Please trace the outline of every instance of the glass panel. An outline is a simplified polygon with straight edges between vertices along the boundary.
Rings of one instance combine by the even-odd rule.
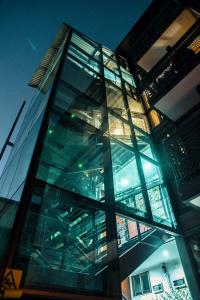
[[[36,141],[49,97],[49,96],[54,79],[56,75],[57,68],[59,63],[63,47],[61,47],[54,59],[54,61],[49,69],[46,73],[39,85],[39,91],[36,92],[31,101],[27,112],[18,133],[13,147],[0,180],[0,196],[4,197],[4,199],[0,199],[0,262],[5,253],[10,233],[12,229],[21,196],[24,186],[24,181],[27,180],[27,176],[28,168],[30,164]],[[6,196],[10,198],[10,200],[5,200]],[[37,81],[36,76],[35,79]]]
[[[119,75],[119,73],[118,64],[116,63],[117,62],[104,55],[103,56],[104,65],[118,75]]]
[[[87,65],[91,68],[97,72],[100,72],[100,68],[99,63],[98,63],[94,60],[92,59],[87,55],[82,52],[72,45],[71,44],[68,50],[68,53],[72,55],[76,58],[80,60],[82,62]]]
[[[136,97],[136,89],[132,86],[126,82],[125,83],[125,87],[128,95],[134,98]]]
[[[12,168],[13,174],[13,178],[9,190],[7,197],[11,199],[13,195],[18,189],[22,183],[26,178],[28,170],[31,160],[34,148],[39,130],[42,120],[42,115],[37,121],[34,127],[30,130],[29,134],[24,142],[21,146],[21,147],[15,155],[17,156],[12,160],[17,162],[16,169]],[[19,171],[20,168],[20,173]]]
[[[117,228],[118,238],[118,245],[119,249],[123,247],[122,246],[128,241],[128,233],[127,228],[126,219],[118,215],[116,217]]]
[[[138,234],[137,222],[129,219],[127,219],[128,227],[129,238],[131,239],[139,235]]]
[[[134,113],[142,113],[142,114],[144,113],[144,109],[142,104],[139,100],[138,102],[136,95],[132,95],[134,96],[132,97],[127,94],[127,96],[129,107],[131,114],[132,115]]]
[[[146,134],[142,134],[142,132],[138,130],[135,129],[135,131],[137,142],[138,147],[140,152],[145,155],[151,158],[152,159],[156,160],[156,158],[152,149],[152,144],[150,136]]]
[[[104,74],[105,78],[109,80],[116,85],[121,88],[121,81],[120,77],[117,76],[117,75],[110,71],[106,68],[104,68]]]
[[[58,107],[62,109],[63,111],[67,111],[71,114],[71,118],[75,118],[77,117],[86,122],[97,128],[100,128],[102,124],[103,120],[104,112],[104,108],[97,102],[83,94],[82,94],[77,90],[73,88],[73,87],[62,81],[61,81],[56,92],[56,94],[54,100],[54,104]]]
[[[31,197],[31,203],[27,213],[25,223],[18,248],[18,252],[15,258],[15,267],[24,270],[24,284],[25,288],[32,288],[32,287],[51,290],[53,288],[68,288],[86,290],[100,291],[106,293],[105,279],[107,270],[106,266],[107,254],[107,235],[105,219],[105,213],[96,208],[87,206],[84,202],[75,200],[69,193],[47,185],[45,187],[35,186],[35,190]]]
[[[122,77],[125,81],[129,83],[131,86],[136,87],[136,86],[135,82],[131,73],[122,67],[120,66]]]
[[[141,129],[145,132],[150,133],[148,122],[146,116],[142,114],[138,113],[131,113],[132,121],[134,125]]]
[[[72,35],[71,42],[83,50],[91,56],[98,60],[100,60],[100,56],[99,45],[91,41],[89,41],[85,38],[83,38],[74,33]]]
[[[153,229],[145,224],[139,223],[139,230],[141,234],[146,232],[150,230],[151,230]]]
[[[162,179],[160,171],[158,166],[157,166],[151,162],[147,160],[142,158],[142,163],[145,179],[148,186],[152,185],[156,185],[162,182]]]
[[[166,188],[163,183],[162,178],[159,167],[148,161],[142,158],[142,164],[148,192],[149,199],[152,212],[154,221],[161,223],[164,223],[165,225],[172,226],[174,222],[174,218],[171,207],[168,194]]]
[[[106,82],[106,89],[107,103],[107,107],[110,108],[117,113],[122,117],[126,119],[128,119],[127,112],[125,107],[124,98],[121,89],[107,81]]]
[[[132,278],[133,286],[133,291],[135,296],[138,295],[142,294],[142,289],[140,281],[140,277],[138,274],[137,276],[133,276]]]
[[[118,55],[121,67],[122,67],[128,71],[130,71],[129,68],[127,61],[122,57]]]
[[[129,125],[122,121],[118,118],[109,113],[108,115],[109,127],[109,132],[114,138],[119,140],[124,143],[132,147],[131,134],[130,126]]]
[[[116,61],[117,60],[116,57],[115,53],[113,52],[109,49],[103,46],[102,49],[104,54],[106,54],[106,56]]]
[[[144,201],[142,195],[141,185],[134,154],[132,151],[128,150],[117,143],[111,140],[112,167],[113,171],[114,188],[116,204],[123,207],[130,207],[135,214],[144,216],[145,210],[145,206]]]
[[[37,174],[37,178],[41,179],[49,183],[88,197],[97,200],[104,200],[104,195],[103,161],[102,152],[102,145],[101,138],[93,131],[85,126],[79,129],[78,124],[73,123],[73,119],[66,119],[55,114],[51,114],[46,135],[44,139],[42,153],[40,159],[39,166]]]
[[[94,72],[86,68],[86,67],[69,57],[68,57],[65,62],[62,72],[61,77],[61,81],[67,82],[70,85],[81,93],[83,93],[88,97],[93,99],[96,101],[102,102],[103,95],[103,91],[102,82],[99,76]]]
[[[3,261],[5,252],[7,247],[7,243],[8,243],[15,218],[18,206],[18,203],[15,201],[13,201],[3,198],[0,197],[0,216],[1,214],[0,223],[0,235],[1,239],[0,246],[0,266],[2,266]]]
[[[120,256],[126,251],[130,248],[131,248],[138,243],[139,239],[138,234],[138,227],[137,222],[122,216],[117,215],[116,218],[117,227],[118,237],[118,244],[119,252]]]

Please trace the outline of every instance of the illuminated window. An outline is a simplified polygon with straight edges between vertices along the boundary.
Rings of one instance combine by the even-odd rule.
[[[160,124],[161,120],[160,116],[155,110],[151,110],[148,114],[149,120],[152,127],[152,128],[156,127]]]

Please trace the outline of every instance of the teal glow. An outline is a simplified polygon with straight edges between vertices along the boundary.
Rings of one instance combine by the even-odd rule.
[[[71,113],[71,118],[75,118],[76,116],[76,114],[75,113]]]
[[[121,185],[121,186],[125,187],[129,185],[129,180],[127,178],[123,178],[120,183]]]
[[[152,171],[153,169],[153,167],[151,163],[147,162],[146,161],[143,165],[144,170],[147,171]]]
[[[50,135],[54,133],[52,132],[54,132],[52,128],[50,128],[48,130],[48,134]]]

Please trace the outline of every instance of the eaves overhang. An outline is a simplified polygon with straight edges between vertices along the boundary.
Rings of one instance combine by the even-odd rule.
[[[66,24],[63,23],[61,26],[60,30],[59,30],[51,44],[46,53],[39,64],[39,65],[35,71],[31,79],[28,83],[28,85],[35,88],[39,88],[39,87],[43,82],[46,77],[46,75],[53,64],[57,56],[58,52],[66,40],[69,32],[70,27]]]

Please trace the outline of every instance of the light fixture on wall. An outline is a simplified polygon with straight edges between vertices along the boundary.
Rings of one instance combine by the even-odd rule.
[[[125,187],[128,186],[129,182],[130,181],[126,178],[123,178],[120,183],[121,185],[121,186]]]
[[[165,251],[164,249],[162,253],[164,257],[169,257],[169,251],[165,249]]]

